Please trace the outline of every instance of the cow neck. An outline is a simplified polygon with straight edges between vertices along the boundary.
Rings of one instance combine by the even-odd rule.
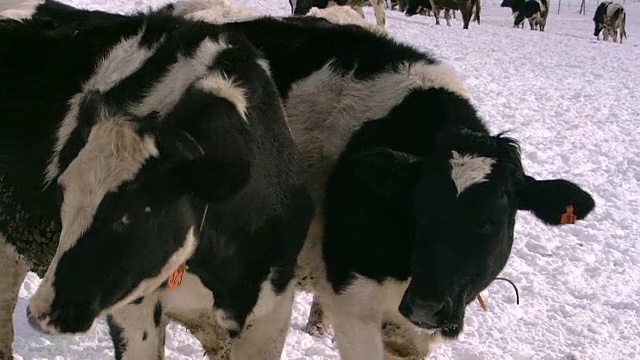
[[[168,277],[167,284],[170,290],[175,290],[180,287],[184,277],[185,272],[188,268],[187,263],[188,260],[186,260]],[[209,202],[206,202],[201,219],[199,228],[198,235],[200,238],[204,227],[209,206]],[[202,148],[195,139],[185,132],[195,143],[200,151],[202,156],[205,156],[204,150]]]

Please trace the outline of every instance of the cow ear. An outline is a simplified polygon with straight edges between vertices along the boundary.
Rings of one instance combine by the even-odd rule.
[[[563,221],[563,217],[568,211],[573,213],[577,219],[583,219],[595,208],[595,202],[592,196],[577,185],[569,181],[561,179],[547,180],[537,180],[529,176],[525,176],[525,180],[518,192],[519,204],[518,209],[531,211],[534,215],[547,224],[552,225],[560,225],[568,222]],[[571,206],[570,210],[567,209]]]
[[[353,170],[362,183],[366,184],[378,194],[386,198],[393,198],[408,193],[408,189],[413,189],[418,177],[422,170],[422,159],[413,155],[380,147],[356,155],[353,160]]]
[[[250,178],[250,162],[248,158],[240,157],[225,157],[206,154],[196,140],[187,132],[183,130],[174,139],[174,154],[178,155],[179,160],[172,165],[171,172],[177,183],[186,191],[207,202],[218,202],[228,199],[236,194],[246,186]]]

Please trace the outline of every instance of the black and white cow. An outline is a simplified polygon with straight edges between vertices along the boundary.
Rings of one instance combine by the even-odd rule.
[[[481,0],[408,0],[405,15],[408,16],[412,16],[419,13],[420,9],[432,10],[436,21],[436,25],[440,24],[439,19],[440,11],[444,8],[444,16],[448,26],[450,25],[451,12],[457,10],[461,11],[463,19],[463,29],[468,29],[469,24],[471,21],[475,21],[480,25]]]
[[[289,0],[292,11],[292,15],[305,15],[314,7],[321,9],[336,5],[343,6],[349,5],[363,18],[365,17],[362,8],[364,6],[369,2],[373,8],[377,25],[383,28],[386,26],[386,18],[384,0],[339,0],[335,1],[331,0]]]
[[[150,15],[131,16],[110,28],[121,35],[97,63],[90,61],[84,66],[96,66],[87,79],[78,85],[57,131],[54,152],[46,171],[46,185],[58,189],[61,199],[61,233],[58,249],[37,291],[30,300],[27,315],[33,328],[48,334],[87,332],[99,315],[109,312],[112,331],[116,337],[132,329],[119,326],[120,315],[139,305],[141,309],[154,309],[144,317],[159,327],[164,300],[154,297],[174,271],[186,262],[190,282],[201,286],[200,308],[193,308],[184,298],[172,303],[167,312],[177,310],[200,322],[213,321],[223,329],[218,342],[234,337],[230,358],[279,359],[289,325],[294,287],[290,284],[313,210],[311,200],[298,176],[298,156],[267,61],[244,37],[208,23],[185,21],[161,11]],[[159,337],[150,349],[130,349],[129,358],[158,358]],[[143,341],[154,334],[139,332]],[[227,348],[216,348],[216,352],[228,352]],[[83,15],[69,12],[69,18]],[[96,32],[97,42],[103,37]]]
[[[319,206],[299,261],[301,272],[310,282],[317,299],[335,329],[335,337],[342,359],[384,359],[383,349],[398,356],[418,358],[426,357],[439,339],[454,339],[462,332],[465,307],[503,268],[511,251],[516,210],[528,210],[548,224],[557,225],[568,205],[574,205],[578,218],[583,218],[595,207],[592,197],[573,183],[565,180],[537,180],[523,172],[517,141],[504,136],[490,134],[471,103],[464,87],[454,72],[432,56],[363,29],[332,25],[303,18],[266,19],[230,24],[225,27],[243,34],[265,54],[281,93],[292,132],[303,154],[306,183]],[[297,58],[297,66],[292,70],[286,60]],[[284,48],[281,43],[294,44]]]
[[[321,19],[295,17],[286,19],[265,18],[225,25],[223,30],[242,34],[264,54],[282,98],[294,137],[303,152],[306,185],[318,203],[315,219],[299,261],[301,276],[306,275],[336,330],[336,339],[343,359],[383,359],[382,333],[396,342],[386,342],[388,352],[417,357],[428,354],[437,338],[455,338],[461,332],[465,305],[500,272],[510,252],[516,209],[528,209],[548,223],[556,224],[567,204],[573,204],[580,219],[593,209],[593,199],[573,184],[562,180],[539,181],[524,175],[513,139],[490,135],[477,115],[456,75],[433,57],[356,26],[334,25]],[[121,322],[135,318],[135,312],[161,330],[166,317],[192,320],[190,328],[212,331],[211,298],[198,279],[189,276],[182,287],[174,292],[164,289],[132,302],[110,318],[115,339],[123,338],[123,352],[138,354],[158,353],[158,337],[151,338],[145,323],[128,327]],[[197,311],[184,311],[184,303],[197,304]],[[214,346],[215,334],[198,334],[213,340],[204,347]],[[437,304],[444,296],[446,306],[437,312]],[[339,206],[346,205],[353,213],[344,215]],[[126,21],[112,24],[114,28],[126,28]],[[435,334],[429,335],[419,328],[428,328]],[[291,58],[298,59],[297,66],[291,67]],[[197,297],[180,295],[199,292]],[[135,346],[148,348],[136,353]]]
[[[503,0],[500,6],[503,7],[507,7],[511,8],[514,19],[514,27],[523,27],[525,18],[529,21],[531,30],[538,30],[543,31],[546,25],[546,21],[549,13],[549,4],[548,0]]]
[[[604,29],[603,38],[606,42],[609,36],[612,38],[613,42],[617,42],[618,30],[620,31],[620,43],[622,43],[622,39],[627,37],[625,28],[626,16],[625,10],[620,4],[607,1],[599,4],[594,14],[593,20],[595,25],[594,34],[599,41],[600,37],[600,34]]]

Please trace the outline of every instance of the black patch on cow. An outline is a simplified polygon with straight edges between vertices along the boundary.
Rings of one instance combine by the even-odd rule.
[[[147,330],[144,330],[143,332],[142,341],[146,341],[148,337],[148,333]]]
[[[286,97],[292,83],[313,73],[331,61],[333,69],[336,73],[346,75],[353,71],[354,79],[363,80],[370,79],[384,72],[392,71],[407,62],[424,61],[428,63],[436,63],[435,59],[428,54],[420,52],[408,45],[402,44],[374,33],[357,25],[336,25],[325,20],[311,17],[290,17],[281,19],[263,18],[245,22],[225,24],[225,28],[244,34],[265,56],[269,61],[272,73],[282,97]]]
[[[162,318],[162,306],[160,302],[157,302],[154,307],[153,316],[154,324],[157,329],[160,326]]]
[[[132,301],[131,304],[137,305],[141,304],[144,300],[144,297],[138,297],[138,298]]]
[[[109,333],[111,337],[113,343],[115,355],[115,360],[121,360],[125,351],[127,350],[127,341],[124,335],[124,329],[120,325],[116,323],[115,319],[111,315],[107,315],[107,322],[109,329]]]
[[[327,272],[335,291],[339,292],[349,285],[352,273],[356,272],[380,282],[387,278],[406,280],[410,275],[411,242],[413,238],[413,215],[409,206],[410,192],[406,192],[404,199],[387,199],[369,194],[370,190],[360,184],[358,178],[352,175],[352,154],[357,154],[381,146],[416,155],[429,154],[436,147],[436,135],[454,124],[487,134],[486,128],[469,102],[455,93],[440,89],[419,89],[413,91],[384,118],[367,122],[353,135],[335,167],[326,187],[327,196],[325,206],[326,223],[323,256],[328,265]],[[356,209],[346,210],[358,203]],[[421,111],[426,107],[430,112]],[[357,263],[351,260],[358,257]]]

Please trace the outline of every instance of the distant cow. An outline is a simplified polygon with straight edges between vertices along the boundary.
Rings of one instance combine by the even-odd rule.
[[[221,26],[183,20],[161,10],[152,14],[119,17],[126,20],[100,32],[97,41],[104,37],[117,40],[97,57],[83,65],[95,68],[77,87],[65,116],[54,122],[32,117],[29,129],[56,135],[52,155],[47,167],[45,186],[57,189],[60,195],[61,232],[58,249],[40,285],[28,303],[27,314],[31,327],[46,334],[87,332],[99,315],[107,313],[112,332],[123,334],[136,329],[119,327],[123,309],[155,309],[141,318],[139,338],[152,344],[152,351],[158,351],[158,342],[147,338],[160,324],[163,301],[153,297],[158,287],[166,286],[171,274],[184,265],[188,269],[190,282],[202,285],[200,304],[211,304],[203,310],[186,301],[168,303],[166,312],[182,310],[182,320],[213,321],[223,330],[216,340],[221,344],[230,340],[231,359],[279,359],[290,322],[294,288],[291,280],[313,210],[311,200],[299,178],[297,149],[285,120],[283,108],[266,59],[242,35],[225,31]],[[160,357],[133,347],[131,358],[147,359]],[[23,127],[20,112],[2,115]],[[213,359],[227,349],[221,346],[207,349]],[[58,64],[57,56],[69,59],[67,54],[49,53],[52,64]],[[116,354],[122,353],[121,347],[134,343],[116,343]],[[46,89],[46,78],[33,78]],[[48,73],[59,75],[49,64]]]
[[[626,17],[626,13],[622,5],[609,1],[600,3],[595,12],[593,19],[595,26],[594,35],[599,41],[600,33],[604,28],[603,39],[606,41],[610,35],[614,42],[617,42],[618,30],[620,31],[620,43],[622,43],[622,39],[627,37],[625,27]]]
[[[373,8],[377,25],[384,28],[386,25],[386,18],[384,0],[339,0],[335,1],[329,0],[289,0],[292,11],[292,15],[306,15],[312,7],[316,7],[322,9],[335,5],[343,6],[347,5],[352,7],[362,18],[365,18],[362,8],[364,6],[369,2]]]
[[[444,8],[444,15],[448,26],[450,26],[451,11],[460,10],[463,20],[463,29],[468,29],[469,24],[471,21],[475,21],[480,25],[481,0],[408,0],[407,7],[405,13],[406,16],[412,16],[416,14],[423,8],[432,11],[436,21],[436,25],[440,24],[439,19],[440,11]]]
[[[300,277],[306,277],[334,327],[341,356],[346,359],[383,359],[383,337],[401,341],[387,344],[386,351],[424,358],[439,338],[453,339],[461,332],[466,304],[502,270],[511,249],[516,209],[530,210],[545,222],[555,225],[568,204],[573,205],[578,218],[584,218],[594,206],[592,198],[573,183],[562,180],[539,181],[523,173],[516,141],[500,135],[491,136],[477,114],[456,74],[434,57],[357,26],[335,25],[322,19],[299,17],[276,19],[268,17],[221,26],[220,32],[240,34],[261,50],[282,98],[294,138],[303,153],[304,179],[318,206],[304,249],[299,258]],[[121,338],[115,354],[153,354],[163,347],[158,336],[148,339],[146,330],[164,330],[166,316],[187,324],[206,349],[218,345],[215,323],[229,324],[226,317],[215,318],[208,284],[189,274],[193,268],[190,263],[185,284],[176,291],[163,288],[144,298],[136,298],[110,318],[112,333]],[[135,20],[115,16],[110,26],[101,33],[136,31]],[[81,28],[91,29],[97,17],[104,24],[103,13],[90,16],[78,11],[88,18]],[[187,27],[191,34],[210,28]],[[132,320],[125,328],[120,321],[123,317]],[[216,253],[230,251],[225,247],[211,249]],[[283,329],[261,328],[265,331],[279,332]],[[298,60],[295,67],[290,66],[292,57]]]
[[[535,30],[544,31],[549,11],[549,4],[548,0],[503,0],[500,6],[503,7],[507,7],[511,8],[514,19],[514,27],[523,27],[525,18],[529,21],[531,30]]]

